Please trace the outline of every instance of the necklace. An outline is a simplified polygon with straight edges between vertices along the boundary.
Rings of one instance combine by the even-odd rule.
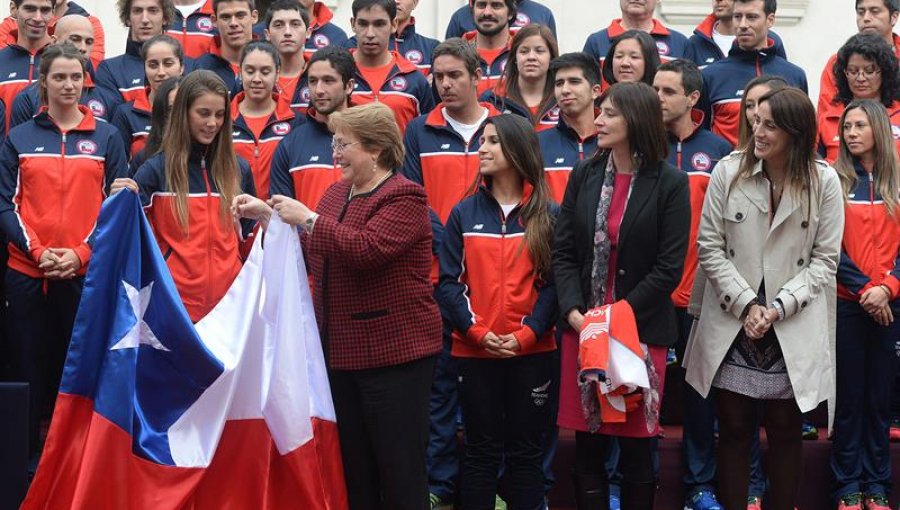
[[[372,191],[384,182],[388,178],[393,174],[389,171],[374,184],[368,190],[362,193],[367,193]],[[348,197],[348,201],[358,194],[355,185],[351,185],[351,188]]]

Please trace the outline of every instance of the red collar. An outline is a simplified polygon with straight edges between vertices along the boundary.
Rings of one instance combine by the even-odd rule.
[[[608,27],[608,35],[611,39],[624,33],[627,30],[621,25],[622,20],[621,18],[612,20],[612,21]],[[670,32],[660,21],[653,17],[653,26],[649,34],[656,36],[666,36],[670,34]]]

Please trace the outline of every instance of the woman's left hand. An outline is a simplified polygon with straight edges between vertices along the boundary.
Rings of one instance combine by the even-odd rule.
[[[302,225],[314,213],[306,205],[294,199],[281,195],[273,195],[268,203],[284,222],[293,225]]]
[[[859,302],[865,311],[871,315],[876,313],[888,304],[890,296],[883,286],[879,285],[876,285],[865,291],[860,298]]]
[[[499,347],[502,349],[514,352],[517,352],[521,350],[521,345],[517,339],[514,334],[504,334],[498,336],[501,342]]]

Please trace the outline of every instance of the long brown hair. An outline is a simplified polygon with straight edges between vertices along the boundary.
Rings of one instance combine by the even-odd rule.
[[[509,61],[503,72],[500,84],[500,90],[504,90],[503,97],[508,98],[526,108],[528,115],[532,116],[521,93],[519,82],[520,74],[517,62],[518,50],[527,38],[534,36],[540,36],[547,45],[552,60],[559,56],[558,44],[553,34],[547,26],[539,24],[531,24],[522,28],[516,33],[511,42]],[[537,108],[537,112],[531,120],[534,126],[555,104],[554,85],[550,78],[549,67],[546,75],[542,99]]]
[[[549,188],[545,180],[543,160],[534,128],[521,116],[510,114],[502,114],[485,120],[484,125],[492,124],[496,130],[503,155],[521,179],[532,187],[532,192],[523,205],[519,215],[522,223],[525,227],[525,241],[534,264],[534,275],[540,278],[545,278],[551,269],[551,257],[553,233],[555,221],[549,210],[551,202]],[[476,179],[476,185],[482,181],[489,183],[490,177],[482,177],[480,173]]]
[[[165,175],[167,188],[177,196],[172,208],[186,233],[188,228],[188,215],[187,197],[189,185],[189,172],[188,161],[194,142],[191,135],[189,121],[189,111],[196,100],[206,94],[213,94],[222,98],[225,110],[223,124],[210,145],[206,149],[207,169],[220,195],[220,217],[224,224],[230,222],[229,207],[234,197],[240,193],[240,177],[232,140],[232,119],[230,109],[229,93],[223,81],[213,72],[206,70],[196,70],[185,77],[178,89],[163,142],[162,148],[165,155]]]
[[[740,105],[739,120],[739,135],[736,150],[746,150],[752,138],[752,119],[747,118],[746,111],[749,92],[753,89],[759,86],[764,86],[769,87],[770,91],[784,88],[788,86],[787,82],[781,77],[772,75],[761,75],[747,83],[743,92]]]
[[[786,175],[786,180],[791,183],[792,193],[803,191],[809,196],[814,193],[818,183],[818,172],[816,166],[817,124],[814,107],[806,94],[793,86],[780,89],[772,90],[760,97],[759,104],[765,103],[769,105],[775,125],[789,136],[791,140],[787,147],[788,153]],[[732,181],[729,192],[739,178],[749,178],[759,161],[753,150],[748,148],[743,154],[738,175]]]
[[[898,190],[900,190],[900,163],[893,138],[891,126],[886,109],[881,103],[870,99],[852,101],[846,108],[841,116],[839,124],[840,134],[840,143],[838,157],[834,165],[838,173],[846,200],[858,181],[854,165],[855,158],[850,152],[844,134],[843,126],[848,113],[858,109],[866,115],[871,129],[874,141],[874,162],[872,174],[878,191],[889,214],[893,216],[898,203]]]

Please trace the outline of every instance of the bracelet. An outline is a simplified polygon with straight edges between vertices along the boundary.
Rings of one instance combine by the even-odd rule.
[[[778,319],[779,321],[783,321],[785,317],[785,313],[783,305],[780,301],[781,300],[776,299],[772,304],[772,306],[776,311],[778,315]]]
[[[892,296],[892,293],[890,289],[884,284],[880,284],[879,287],[886,292],[888,300],[891,300]]]

